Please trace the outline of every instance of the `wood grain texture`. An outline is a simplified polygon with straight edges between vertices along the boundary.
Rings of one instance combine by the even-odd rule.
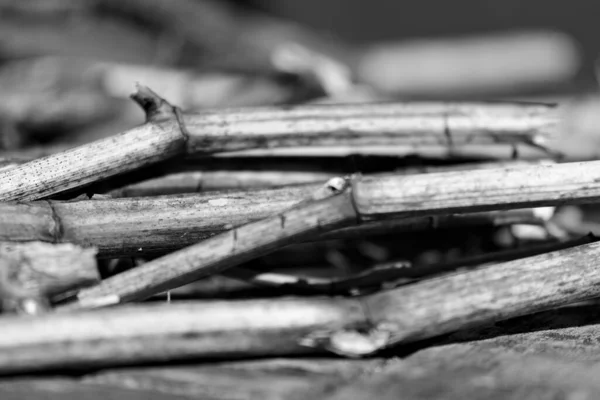
[[[318,186],[309,185],[276,189],[157,197],[89,200],[63,202],[55,201],[43,201],[23,203],[0,203],[0,240],[13,242],[40,241],[55,243],[65,242],[97,247],[100,257],[153,254],[159,254],[188,246],[237,226],[276,214],[292,206]],[[395,219],[367,222],[361,225],[343,228],[303,238],[307,241],[352,238],[396,232],[420,231],[461,226],[497,226],[515,223],[539,225],[546,221],[534,210],[511,210],[507,211]]]
[[[373,320],[390,333],[389,344],[410,342],[436,336],[456,330],[565,305],[600,296],[600,276],[596,267],[596,260],[600,251],[600,243],[592,243],[563,250],[509,262],[501,263],[425,281],[390,291],[372,295],[367,301]]]
[[[305,162],[297,165],[295,170],[287,168],[294,166],[283,163],[276,169],[260,169],[260,160],[256,169],[252,169],[252,165],[247,165],[245,169],[204,170],[204,165],[193,166],[177,165],[172,169],[182,168],[194,170],[171,172],[150,178],[132,182],[124,185],[116,180],[114,183],[109,181],[99,184],[99,193],[106,193],[113,197],[137,197],[176,194],[223,190],[262,189],[309,183],[323,182],[341,173],[333,166],[320,166]],[[412,174],[508,167],[513,167],[543,163],[552,163],[550,160],[536,162],[516,161],[476,163],[466,163],[444,166],[412,166],[404,168],[396,168],[394,172],[400,174]],[[108,187],[115,186],[113,190],[102,190],[103,185]]]
[[[395,103],[300,106],[281,108],[258,108],[207,112],[200,115],[184,115],[183,120],[190,137],[188,144],[189,152],[216,152],[263,148],[306,146],[356,146],[375,145],[396,146],[400,145],[413,146],[441,145],[458,147],[468,144],[492,145],[499,142],[510,144],[525,143],[534,145],[555,135],[555,127],[559,120],[555,108],[545,105],[477,103],[418,103]]]
[[[0,170],[0,200],[30,200],[39,199],[63,191],[74,188],[168,158],[183,151],[183,147],[186,140],[173,109],[169,104],[148,89],[140,87],[137,93],[132,96],[146,111],[148,123],[123,133],[26,163],[14,168]]]
[[[537,166],[526,166],[515,168],[505,168],[406,176],[390,175],[386,177],[367,177],[357,178],[352,184],[355,203],[361,216],[365,218],[386,218],[391,215],[400,216],[430,215],[456,212],[493,210],[528,207],[553,206],[565,204],[590,203],[600,199],[600,161],[591,161]]]
[[[169,104],[147,88],[140,87],[137,93],[131,96],[146,110],[148,123],[123,133],[26,163],[17,167],[0,170],[0,200],[27,200],[38,199],[81,186],[185,153],[208,153],[261,148],[305,146],[361,146],[370,145],[441,146],[447,149],[468,145],[493,146],[498,143],[539,147],[552,139],[559,121],[555,108],[546,105],[455,103],[395,103],[303,106],[280,108],[253,108],[176,116],[176,112]]]
[[[303,201],[298,205],[276,215],[234,228],[197,244],[167,255],[149,262],[141,266],[107,279],[97,286],[79,292],[77,301],[72,307],[92,307],[99,300],[116,297],[116,302],[123,302],[145,298],[234,266],[242,262],[267,253],[313,234],[332,229],[351,223],[357,218],[347,191],[329,198]]]
[[[313,330],[355,321],[361,321],[364,317],[362,309],[356,300],[346,299],[281,299],[276,302],[269,300],[260,300],[235,303],[229,302],[205,302],[166,304],[150,304],[112,308],[91,311],[48,314],[37,318],[7,317],[2,320],[3,334],[0,338],[0,374],[82,366],[86,367],[145,363],[152,361],[168,361],[213,358],[244,357],[262,355],[300,354],[315,351],[299,344],[299,339]]]

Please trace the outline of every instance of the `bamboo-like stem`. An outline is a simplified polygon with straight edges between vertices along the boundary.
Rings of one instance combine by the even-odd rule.
[[[129,185],[107,192],[112,197],[140,197],[219,190],[273,188],[285,186],[309,183],[322,182],[334,177],[335,173],[299,171],[294,172],[246,170],[248,171],[199,171],[175,173]]]
[[[144,264],[142,268],[135,268],[118,275],[119,279],[107,279],[98,286],[79,292],[74,307],[89,307],[146,298],[152,295],[218,272],[232,266],[231,263],[239,263],[270,252],[278,248],[313,234],[347,225],[357,218],[349,193],[345,189],[346,181],[340,179],[340,184],[334,177],[326,186],[334,192],[333,197],[323,191],[329,189],[320,189],[291,208],[274,216],[262,219],[233,229],[192,246]]]
[[[457,160],[470,159],[483,160],[538,160],[548,158],[549,152],[554,156],[562,156],[563,160],[581,160],[577,152],[567,151],[559,146],[536,147],[523,143],[498,142],[484,145],[470,144],[464,144],[460,146],[452,146],[448,144],[420,145],[415,144],[399,145],[368,145],[354,146],[346,145],[313,147],[305,146],[263,149],[244,150],[213,154],[217,158],[248,158],[283,157],[306,157],[310,158],[329,157],[370,156],[399,157],[412,157],[416,156],[426,158]],[[555,149],[560,147],[560,155]],[[45,153],[41,149],[36,152]],[[596,149],[590,149],[593,153]],[[593,157],[583,159],[595,159]]]
[[[424,339],[460,329],[536,312],[585,300],[600,296],[600,276],[596,261],[600,253],[600,243],[596,242],[563,250],[518,260],[486,266],[463,273],[459,273],[421,282],[394,290],[373,295],[366,300],[372,318],[380,328],[389,332],[388,345]]]
[[[184,114],[183,122],[190,137],[188,144],[189,153],[208,153],[263,148],[306,146],[355,146],[376,145],[395,146],[402,145],[412,147],[432,145],[456,146],[467,145],[492,145],[496,143],[541,145],[550,140],[561,117],[554,106],[537,104],[462,103],[416,103],[349,104],[341,105],[309,105],[280,109],[262,107],[258,108],[208,112],[201,114]]]
[[[416,175],[355,178],[352,184],[355,203],[361,218],[387,218],[392,215],[403,216],[432,215],[457,212],[495,210],[513,208],[547,206],[593,202],[600,199],[600,161],[590,161],[550,165],[528,166],[517,168],[506,168]]]
[[[110,199],[74,201],[67,202],[49,201],[22,203],[0,203],[0,240],[13,242],[38,241],[53,243],[69,242],[85,246],[96,246],[101,257],[113,257],[164,253],[190,245],[237,226],[276,214],[292,206],[313,191],[319,185],[304,185],[270,190],[201,194],[181,196],[162,196],[151,198]],[[543,213],[528,209],[507,211],[382,220],[322,233],[303,239],[307,241],[352,238],[393,233],[428,230],[464,226],[499,226],[517,223],[542,225],[547,221]]]
[[[181,154],[190,153],[210,153],[259,148],[340,145],[361,146],[368,145],[443,146],[451,148],[475,144],[485,146],[503,143],[510,146],[517,145],[546,146],[555,132],[559,117],[556,109],[548,105],[452,103],[406,103],[390,104],[297,106],[288,109],[262,108],[208,112],[197,115],[180,115],[166,102],[148,89],[141,87],[133,97],[146,110],[148,123],[128,132],[29,162],[18,167],[0,170],[0,200],[26,200],[37,199],[78,187]]]
[[[56,193],[84,185],[120,173],[132,170],[170,157],[183,151],[186,138],[179,125],[175,110],[167,103],[146,88],[139,88],[138,92],[132,96],[146,111],[147,123],[139,127],[112,137],[29,162],[14,168],[0,170],[0,200],[25,200],[38,199]]]
[[[172,194],[191,193],[202,191],[241,189],[252,189],[273,188],[292,185],[325,181],[335,176],[335,172],[319,171],[292,171],[270,170],[249,170],[213,170],[170,173],[163,176],[145,180],[127,185],[117,189],[110,190],[107,194],[113,197],[141,197]],[[526,165],[532,165],[532,162],[518,161],[506,161],[508,162],[467,163],[445,166],[418,166],[399,169],[394,172],[401,174],[425,173],[506,167],[514,167]],[[548,164],[552,161],[543,161]],[[106,186],[111,186],[110,181]]]
[[[234,303],[223,301],[165,304],[149,304],[106,309],[92,312],[58,313],[41,316],[36,319],[7,317],[2,319],[3,333],[0,337],[0,373],[12,373],[74,367],[91,367],[128,364],[138,364],[150,361],[166,361],[192,359],[201,357],[224,358],[245,356],[299,354],[314,351],[297,343],[303,336],[314,330],[364,320],[364,315],[357,301],[350,299],[281,299],[276,302],[269,300],[257,300]]]
[[[194,279],[232,267],[249,258],[276,249],[278,245],[289,244],[294,235],[329,228],[326,222],[350,225],[367,218],[385,218],[391,215],[402,216],[436,215],[457,212],[481,211],[595,201],[600,198],[599,162],[576,163],[460,172],[369,178],[354,178],[351,183],[352,194],[337,196],[331,199],[311,205],[294,209],[274,217],[248,224],[212,238],[199,244],[161,258],[107,280],[96,287],[80,292],[81,305],[88,301],[93,305],[107,298],[113,303],[142,298],[189,282]],[[298,226],[303,232],[296,232],[296,224],[287,231],[284,222],[277,228],[276,221],[297,221],[301,218],[311,218]],[[249,247],[237,247],[240,240]]]
[[[0,296],[3,311],[12,311],[31,314],[38,313],[49,309],[48,300],[66,291],[78,289],[98,283],[100,278],[96,265],[95,254],[95,249],[86,249],[69,244],[52,245],[40,242],[18,243],[12,243],[0,242]]]
[[[596,267],[596,260],[600,254],[600,243],[593,243],[564,250],[450,275],[355,299],[283,299],[276,302],[266,300],[142,305],[113,308],[91,312],[55,313],[31,320],[10,317],[3,320],[3,333],[0,337],[0,372],[9,373],[79,366],[93,366],[181,359],[293,354],[311,350],[302,346],[313,347],[313,351],[328,350],[352,356],[364,355],[397,344],[428,338],[460,329],[535,312],[600,296],[600,273]]]

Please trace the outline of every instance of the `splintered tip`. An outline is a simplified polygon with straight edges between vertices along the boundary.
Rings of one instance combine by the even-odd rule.
[[[136,85],[136,92],[130,96],[144,111],[146,115],[146,122],[155,121],[161,117],[173,115],[173,111],[171,105],[148,87],[137,82]]]

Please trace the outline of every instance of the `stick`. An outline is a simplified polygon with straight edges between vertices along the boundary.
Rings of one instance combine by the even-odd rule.
[[[95,254],[95,249],[85,249],[69,244],[51,245],[39,242],[32,242],[19,244],[0,242],[0,298],[3,310],[31,314],[35,314],[49,309],[49,300],[62,293],[98,283],[100,278],[96,265]]]
[[[270,252],[282,246],[287,245],[316,233],[346,225],[356,217],[349,195],[345,190],[346,181],[333,178],[327,185],[293,207],[274,216],[235,228],[187,248],[144,264],[142,268],[127,271],[118,275],[120,278],[112,281],[109,279],[88,291],[82,291],[77,295],[78,302],[74,307],[102,305],[146,297],[212,274],[227,268],[232,260],[239,263]]]
[[[326,200],[305,206],[300,206],[273,217],[248,224],[172,254],[155,260],[106,280],[96,287],[79,292],[80,306],[108,300],[115,303],[146,297],[237,265],[251,257],[264,254],[296,239],[295,234],[315,232],[343,225],[352,225],[363,219],[435,215],[457,212],[487,211],[511,208],[590,202],[600,198],[599,161],[515,168],[482,170],[477,171],[369,178],[355,178],[351,180],[352,194],[345,193]],[[296,221],[310,217],[305,224],[293,225],[286,230],[285,220]],[[237,247],[240,240],[245,246]]]
[[[146,110],[147,123],[128,132],[60,153],[26,163],[18,167],[0,171],[0,200],[26,200],[37,199],[120,173],[128,171],[165,159],[182,152],[187,138],[178,125],[175,109],[146,88],[140,88],[137,93],[131,97]]]
[[[125,186],[119,189],[111,190],[107,194],[112,197],[142,197],[162,195],[200,192],[204,191],[225,190],[259,189],[272,188],[325,181],[335,176],[335,174],[326,172],[306,172],[302,171],[294,172],[245,170],[247,171],[200,171],[175,173]]]
[[[372,318],[381,329],[387,329],[390,335],[387,345],[424,339],[460,329],[536,312],[600,296],[600,275],[595,263],[600,253],[600,243],[597,242],[528,258],[489,266],[422,282],[391,291],[373,295],[367,301]]]
[[[230,189],[262,189],[325,181],[341,173],[376,168],[383,170],[395,168],[395,174],[411,174],[521,166],[553,163],[551,160],[523,161],[518,160],[494,162],[475,162],[433,166],[427,165],[414,165],[400,166],[408,161],[395,157],[390,159],[360,160],[348,160],[341,158],[327,158],[308,161],[306,158],[277,159],[249,157],[244,159],[233,158],[204,157],[196,160],[172,161],[114,177],[82,189],[81,192],[107,194],[113,197],[140,197]],[[13,168],[27,161],[22,154],[20,159],[17,153],[13,153],[13,158],[0,158],[0,168]],[[73,191],[73,196],[80,191]]]
[[[387,218],[391,216],[404,216],[433,215],[458,212],[494,210],[510,208],[532,207],[593,202],[600,198],[600,161],[583,162],[501,169],[490,169],[460,172],[453,172],[417,175],[356,178],[352,184],[355,203],[360,216],[365,219]]]
[[[320,185],[304,185],[270,190],[201,194],[171,197],[116,199],[86,200],[65,202],[49,201],[22,203],[0,203],[0,240],[12,242],[41,241],[52,243],[70,242],[84,246],[94,245],[100,257],[139,256],[150,254],[160,254],[179,249],[241,225],[276,214],[292,206],[315,190]],[[353,238],[402,232],[418,231],[465,226],[500,226],[517,223],[539,225],[545,224],[547,216],[535,210],[512,210],[508,211],[412,218],[375,221],[358,226],[344,228],[304,238],[307,241]]]
[[[394,144],[459,146],[468,143],[488,145],[500,142],[512,145],[520,143],[540,147],[544,139],[551,135],[557,116],[555,108],[542,105],[487,104],[446,104],[434,103],[414,104],[336,105],[303,106],[285,110],[258,108],[236,111],[207,112],[200,115],[180,115],[170,105],[147,88],[139,87],[137,93],[132,96],[146,111],[148,123],[128,132],[27,163],[18,167],[0,171],[0,200],[29,200],[41,198],[81,186],[185,153],[208,153],[257,148],[305,145],[318,146],[348,144],[355,146],[371,144]]]
[[[308,146],[358,146],[375,145],[396,146],[401,145],[413,147],[432,145],[459,146],[468,144],[491,145],[496,143],[540,145],[545,141],[549,141],[559,120],[559,115],[554,107],[539,104],[460,103],[381,103],[377,104],[362,104],[298,106],[287,110],[279,110],[271,108],[256,108],[244,110],[220,111],[199,115],[187,114],[183,116],[183,122],[190,137],[188,148],[190,153],[209,153],[262,148]]]
[[[145,180],[127,185],[120,188],[108,191],[108,195],[115,197],[139,197],[198,192],[203,191],[241,189],[256,189],[273,188],[299,184],[321,182],[333,178],[336,174],[331,171],[285,171],[279,170],[214,170],[168,173],[163,176]],[[420,166],[398,169],[395,173],[404,174],[427,173],[449,171],[454,171],[503,167],[515,167],[534,164],[532,162],[512,161],[513,162],[467,163],[445,166]],[[98,190],[93,186],[92,191],[106,192],[102,187],[112,187],[111,181],[98,185]],[[551,163],[551,161],[544,161],[544,163]],[[117,181],[114,186],[119,186]]]
[[[226,358],[245,356],[299,354],[315,351],[298,344],[299,339],[313,330],[364,319],[362,311],[356,300],[346,299],[281,299],[276,302],[269,300],[258,300],[239,302],[222,301],[167,304],[149,304],[83,312],[44,315],[34,319],[7,317],[2,319],[3,333],[0,337],[0,374],[75,367],[93,367],[141,363],[155,361],[191,360],[199,357]]]
[[[198,302],[194,304],[146,305],[128,306],[90,312],[57,313],[30,320],[6,317],[3,321],[3,333],[0,337],[0,371],[8,373],[79,366],[115,365],[181,359],[293,354],[309,351],[301,346],[313,347],[315,352],[325,349],[346,355],[357,356],[366,355],[392,345],[424,339],[457,330],[555,307],[600,296],[600,275],[595,262],[600,255],[600,243],[593,243],[560,251],[446,276],[357,299],[284,299],[277,302],[266,300],[235,302]]]

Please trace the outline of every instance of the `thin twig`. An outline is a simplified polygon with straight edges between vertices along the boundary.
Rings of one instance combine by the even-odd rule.
[[[267,170],[249,170],[213,170],[169,173],[162,176],[140,181],[109,191],[107,194],[113,197],[141,197],[218,190],[273,188],[299,184],[321,182],[340,174],[324,171],[297,171]],[[420,166],[397,169],[396,173],[403,174],[427,173],[505,167],[515,167],[527,165],[533,165],[532,162],[516,161],[509,162],[467,163],[445,166]],[[111,187],[111,181],[103,183],[103,187]],[[98,193],[106,193],[101,189]],[[543,161],[548,164],[552,161]],[[93,187],[91,190],[96,191]]]
[[[271,272],[265,273],[237,267],[224,271],[223,275],[227,277],[242,280],[251,284],[259,286],[275,287],[281,289],[296,290],[308,293],[335,294],[353,294],[364,293],[380,288],[384,283],[399,281],[405,276],[405,269],[411,269],[409,262],[395,262],[376,266],[352,275],[343,277],[321,277],[297,276],[283,273]]]

